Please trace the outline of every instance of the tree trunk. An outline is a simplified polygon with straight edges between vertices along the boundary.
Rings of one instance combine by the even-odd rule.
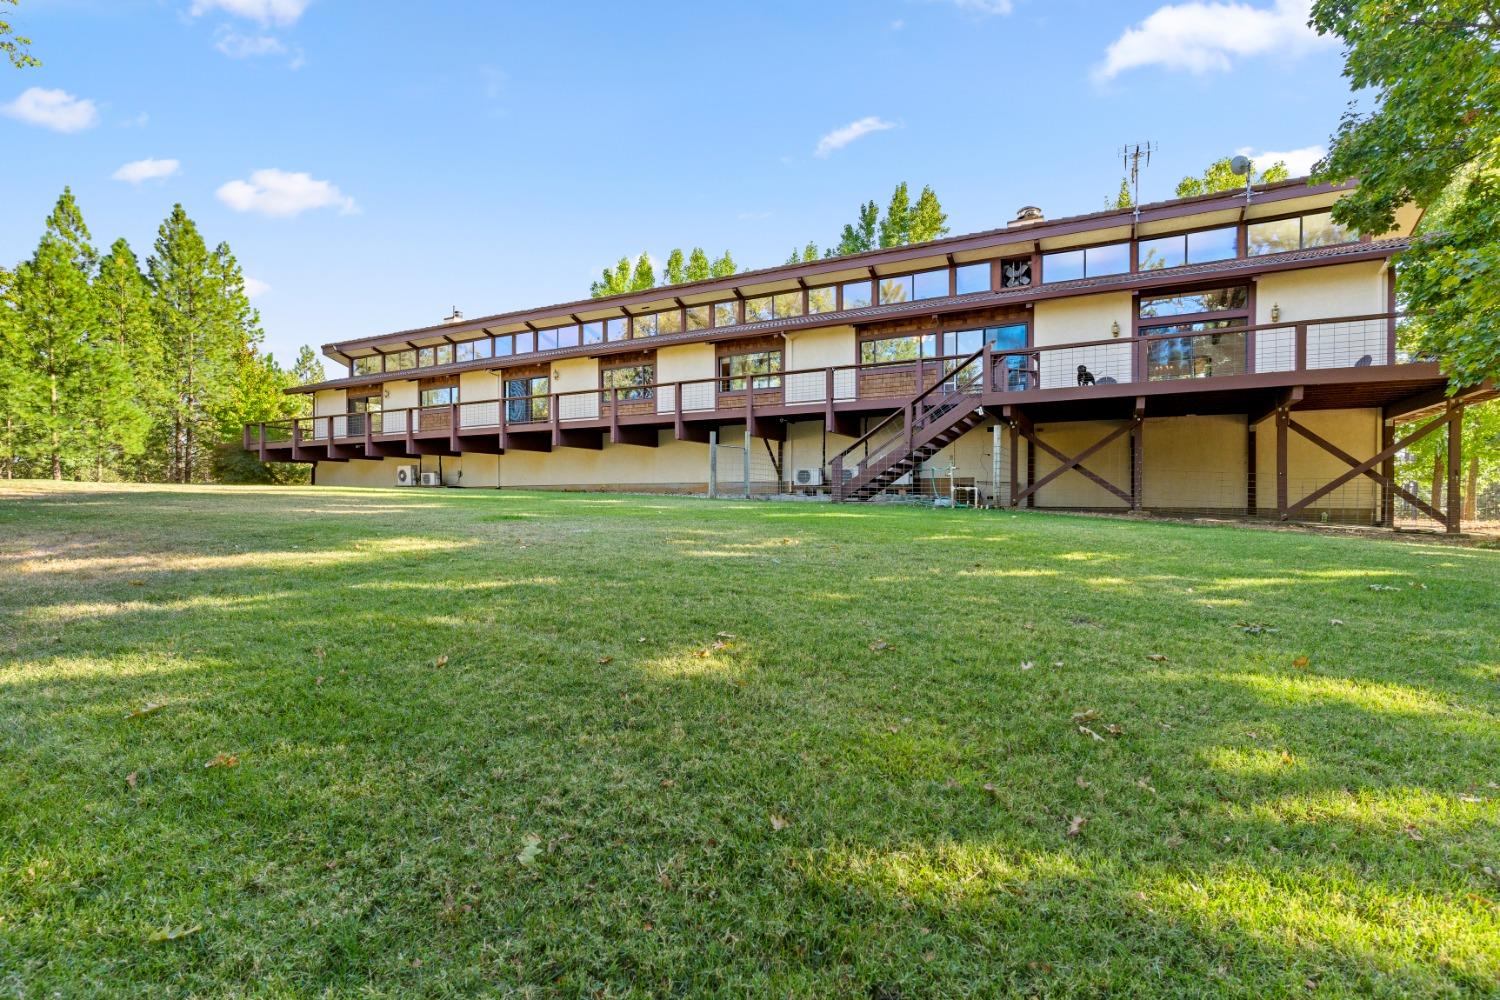
[[[60,481],[62,477],[62,471],[60,451],[61,446],[58,422],[59,397],[56,376],[50,378],[50,389],[49,412],[51,418],[50,437],[51,465],[51,476],[54,481]]]
[[[1463,499],[1463,518],[1472,521],[1477,520],[1477,503],[1479,467],[1479,457],[1475,454],[1471,454],[1469,458],[1466,489]]]

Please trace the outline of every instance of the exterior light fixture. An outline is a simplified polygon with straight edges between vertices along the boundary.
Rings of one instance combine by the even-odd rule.
[[[1121,331],[1121,327],[1117,319],[1112,323],[1111,332],[1112,337],[1119,338]]]
[[[1276,323],[1280,321],[1281,314],[1280,305],[1274,302],[1270,314],[1270,318],[1273,323]]]

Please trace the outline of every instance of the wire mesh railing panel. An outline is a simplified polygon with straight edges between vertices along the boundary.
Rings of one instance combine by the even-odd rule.
[[[497,427],[499,420],[499,401],[487,401],[464,403],[460,405],[460,426],[465,428],[478,427]]]
[[[1387,340],[1391,323],[1387,318],[1372,319],[1310,324],[1307,329],[1307,368],[1341,368],[1387,364]]]
[[[1039,371],[1040,388],[1046,389],[1076,386],[1091,381],[1097,384],[1128,383],[1132,381],[1132,346],[1130,341],[1124,340],[1117,343],[1039,352]]]
[[[1296,330],[1294,326],[1272,329],[1259,329],[1254,332],[1255,372],[1282,372],[1294,370],[1296,359]]]
[[[598,394],[591,392],[586,393],[560,395],[557,400],[560,421],[594,420],[598,418],[600,413]]]
[[[787,374],[784,378],[784,402],[788,405],[825,402],[827,395],[827,379],[824,371],[814,372],[795,372]]]
[[[716,395],[714,383],[710,382],[697,382],[681,384],[682,404],[682,411],[704,411],[716,409]]]

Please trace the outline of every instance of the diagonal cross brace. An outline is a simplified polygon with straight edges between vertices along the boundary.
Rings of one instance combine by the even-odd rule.
[[[1082,462],[1115,440],[1133,429],[1139,416],[1117,428],[1075,456],[1069,456],[1038,438],[1029,422],[1020,426],[1021,432],[1033,446],[1042,450],[1056,458],[1061,464],[1033,483],[1012,498],[1012,506],[1016,505],[1068,471],[1075,469],[1084,476],[1128,503],[1132,502],[1131,495],[1082,465]]]
[[[1445,522],[1445,516],[1429,504],[1411,493],[1397,483],[1371,467],[1362,471],[1364,475],[1402,498],[1424,513],[1440,522]],[[1327,452],[1352,467],[1358,468],[1361,464],[1357,459],[1296,421],[1289,418],[1288,427]],[[1288,513],[1300,509],[1309,501],[1303,500],[1289,507]]]
[[[1395,442],[1365,462],[1354,462],[1352,457],[1336,452],[1340,458],[1350,462],[1352,468],[1285,509],[1282,515],[1284,519],[1359,476],[1370,474],[1374,468],[1410,445],[1457,418],[1462,408],[1454,407],[1405,437]],[[1435,514],[1427,504],[1417,501],[1424,513],[1444,521],[1441,515]],[[1308,431],[1287,418],[1289,427],[1295,427],[1304,436],[1308,436]],[[1308,438],[1316,444],[1327,444],[1319,439]],[[1377,476],[1371,477],[1383,482],[1385,478]],[[1413,500],[1408,493],[1407,500]]]

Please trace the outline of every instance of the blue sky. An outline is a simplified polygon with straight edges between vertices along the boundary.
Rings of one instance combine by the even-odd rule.
[[[1054,216],[1097,210],[1119,185],[1121,144],[1152,139],[1160,148],[1142,182],[1143,199],[1169,198],[1178,178],[1237,150],[1297,152],[1325,143],[1349,97],[1337,48],[1304,29],[1306,0],[1114,3],[1079,0],[853,0],[609,4],[364,0],[24,0],[11,17],[45,66],[21,72],[0,66],[0,140],[7,176],[0,216],[0,262],[28,256],[61,186],[72,185],[99,245],[125,235],[143,258],[172,203],[181,201],[211,241],[228,240],[253,283],[271,350],[288,362],[298,347],[437,322],[455,305],[470,316],[582,297],[599,269],[623,255],[702,245],[713,255],[729,248],[742,268],[774,264],[811,238],[826,247],[864,199],[885,200],[897,180],[936,188],[956,233],[997,227],[1028,203]]]

